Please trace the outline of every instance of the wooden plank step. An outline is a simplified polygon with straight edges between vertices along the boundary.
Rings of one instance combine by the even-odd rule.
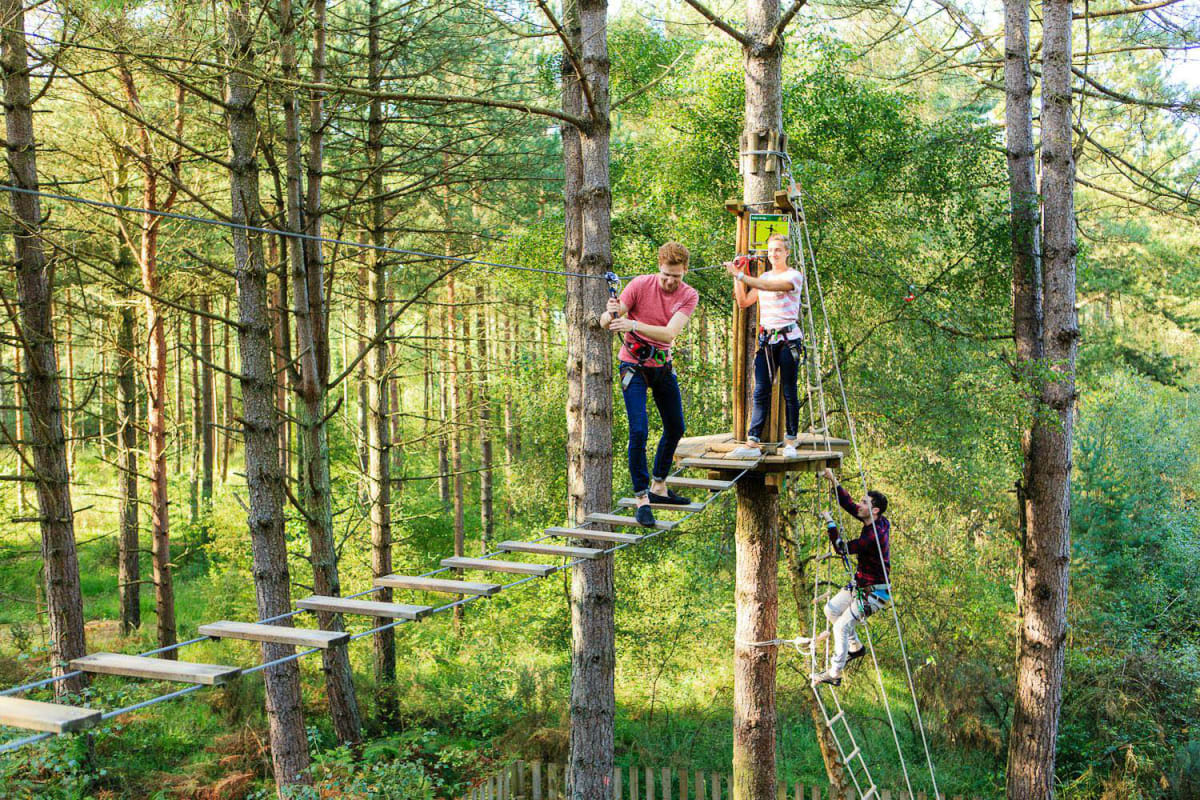
[[[704,479],[700,478],[692,478],[680,476],[671,476],[666,479],[668,486],[688,488],[705,489],[712,491],[722,491],[734,486],[734,481]]]
[[[704,505],[700,503],[679,504],[650,502],[651,509],[668,511],[691,512],[697,512],[704,509]],[[618,506],[624,508],[635,508],[638,504],[637,498],[623,498],[618,501]]]
[[[60,734],[94,727],[100,722],[102,711],[4,696],[0,700],[0,725],[37,731]]]
[[[222,685],[239,676],[242,671],[238,668],[222,665],[188,662],[104,652],[98,652],[70,661],[70,669],[85,672],[210,685]]]
[[[343,632],[306,629],[277,625],[228,621],[219,621],[199,626],[198,630],[199,634],[218,639],[234,639],[327,649],[333,646],[347,644],[350,634]]]
[[[521,552],[553,556],[561,556],[569,558],[580,558],[595,559],[604,555],[604,550],[583,547],[567,546],[541,543],[518,541],[503,541],[498,546],[498,550],[513,552]]]
[[[624,526],[629,527],[644,527],[639,524],[634,517],[630,516],[602,513],[595,513],[587,516],[584,521],[588,523],[599,523]],[[670,521],[656,521],[654,528],[660,530],[669,530],[681,523],[677,520]]]
[[[552,536],[627,544],[635,544],[641,541],[643,537],[635,534],[619,533],[579,528],[554,527],[546,529],[545,533]]]
[[[376,578],[373,582],[375,586],[454,594],[485,596],[491,596],[499,592],[502,588],[501,584],[473,582],[446,579],[397,575],[393,574]]]
[[[532,575],[544,577],[556,571],[556,567],[550,565],[532,564],[520,562],[504,561],[496,559],[481,559],[458,557],[443,558],[440,565],[446,567],[505,573]]]
[[[332,596],[311,596],[298,601],[296,605],[300,608],[313,611],[322,611],[336,613],[345,613],[380,618],[395,619],[418,620],[433,611],[433,607],[429,606],[392,603],[343,598]]]
[[[705,457],[690,457],[681,459],[680,464],[685,467],[731,471],[740,471],[756,467],[762,459],[740,459]]]

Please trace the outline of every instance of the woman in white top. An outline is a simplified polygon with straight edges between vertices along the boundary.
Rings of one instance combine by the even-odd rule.
[[[787,237],[781,234],[772,234],[768,240],[767,258],[771,269],[758,277],[750,276],[739,270],[734,262],[725,262],[724,266],[734,279],[734,296],[740,307],[749,308],[757,302],[760,306],[758,348],[755,359],[755,376],[754,405],[747,446],[739,448],[729,455],[736,457],[757,457],[762,455],[759,444],[769,409],[774,375],[778,373],[786,404],[785,421],[787,440],[781,454],[787,457],[795,457],[799,418],[798,373],[804,357],[803,333],[798,323],[803,286],[803,276],[787,265],[790,249]]]

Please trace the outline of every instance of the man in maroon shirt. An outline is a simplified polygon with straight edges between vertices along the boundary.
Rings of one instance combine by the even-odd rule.
[[[883,515],[887,507],[887,496],[876,490],[868,491],[866,497],[857,503],[838,482],[833,470],[826,468],[822,473],[834,487],[839,505],[863,524],[858,538],[846,542],[828,510],[822,514],[832,546],[838,554],[856,556],[857,569],[853,580],[825,604],[824,612],[832,627],[834,650],[826,670],[813,676],[813,682],[840,685],[844,670],[848,662],[865,655],[865,649],[856,633],[855,627],[873,613],[885,607],[890,600],[890,522]]]
[[[671,346],[688,322],[698,302],[698,291],[684,282],[690,258],[687,248],[677,242],[668,242],[658,250],[658,273],[640,275],[629,282],[619,298],[611,298],[599,321],[600,327],[623,334],[623,344],[619,354],[622,391],[629,423],[628,464],[637,505],[634,518],[643,526],[652,527],[656,524],[650,504],[687,504],[690,500],[675,493],[665,484],[676,446],[685,431],[682,400],[671,358]],[[648,436],[647,394],[654,398],[664,429],[657,447],[652,476],[647,468],[646,447]]]

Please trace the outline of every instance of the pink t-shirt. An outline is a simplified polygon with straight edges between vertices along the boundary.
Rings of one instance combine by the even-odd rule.
[[[786,280],[792,283],[793,288],[789,291],[779,292],[758,289],[759,316],[759,323],[765,330],[776,330],[784,328],[797,322],[800,308],[803,285],[803,277],[797,270],[789,268],[781,274],[773,272],[764,272],[759,278],[774,280]],[[800,338],[799,330],[787,338]]]
[[[620,296],[620,301],[628,310],[628,317],[646,325],[666,326],[675,314],[681,312],[690,316],[696,308],[699,299],[698,290],[682,282],[674,292],[666,293],[660,288],[658,274],[645,274],[632,279],[625,287]],[[638,363],[630,350],[630,343],[636,343],[627,333],[619,355],[620,360],[627,363]],[[669,353],[669,345],[639,334],[640,337]],[[660,365],[657,359],[645,363]]]

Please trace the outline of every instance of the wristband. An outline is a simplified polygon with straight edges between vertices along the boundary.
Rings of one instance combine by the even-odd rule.
[[[743,272],[739,272],[734,275],[734,279],[739,282],[744,282],[745,277]]]
[[[638,326],[638,321],[633,319],[632,324],[631,332],[636,333]]]

